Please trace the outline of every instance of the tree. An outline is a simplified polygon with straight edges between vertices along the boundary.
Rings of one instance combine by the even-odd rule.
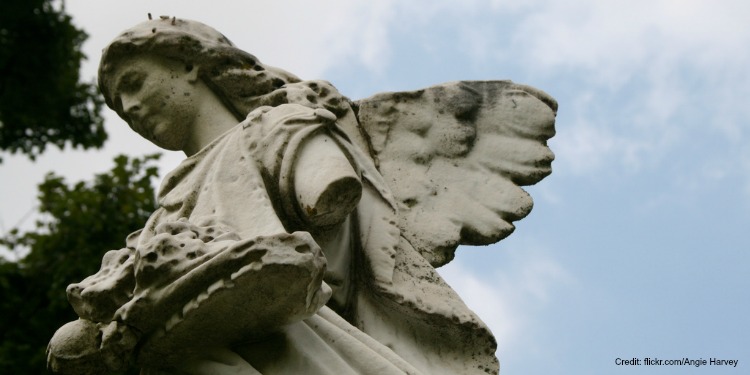
[[[48,144],[56,145],[62,150],[68,141],[73,147],[100,148],[107,138],[100,113],[103,101],[94,83],[81,83],[79,73],[81,62],[85,57],[80,48],[88,34],[73,25],[71,17],[64,12],[64,3],[53,0],[3,0],[0,4],[0,150],[24,153],[33,159],[44,151]]]
[[[96,272],[99,268],[102,256],[107,250],[124,248],[124,239],[130,233],[141,228],[156,206],[154,190],[150,181],[158,174],[154,164],[159,155],[150,155],[142,158],[116,157],[114,168],[107,173],[97,175],[93,182],[68,185],[63,178],[49,174],[39,186],[40,211],[45,218],[37,222],[36,231],[21,234],[15,231],[0,239],[0,245],[12,250],[22,247],[29,249],[29,254],[17,263],[0,260],[0,362],[0,374],[37,374],[42,372],[46,365],[45,348],[56,329],[77,317],[68,303],[65,292],[66,286]]]

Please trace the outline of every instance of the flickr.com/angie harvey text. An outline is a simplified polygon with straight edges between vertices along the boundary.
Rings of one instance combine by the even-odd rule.
[[[713,358],[705,359],[701,358],[695,359],[686,358],[676,359],[663,359],[646,357],[644,358],[637,358],[623,359],[619,357],[615,359],[615,364],[619,366],[692,366],[696,367],[707,366],[726,366],[737,367],[739,361],[736,359],[725,359]]]

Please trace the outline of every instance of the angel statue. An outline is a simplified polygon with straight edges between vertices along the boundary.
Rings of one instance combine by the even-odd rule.
[[[68,299],[80,318],[57,330],[48,347],[48,367],[59,374],[108,374],[135,365],[146,375],[311,374],[497,374],[496,341],[485,325],[434,270],[450,261],[458,244],[485,245],[499,241],[514,230],[513,222],[528,215],[533,201],[519,186],[534,184],[550,174],[553,155],[546,143],[553,134],[557,102],[540,90],[506,81],[471,81],[447,83],[412,92],[384,93],[352,102],[326,81],[304,81],[285,71],[267,65],[236,47],[217,30],[195,21],[164,17],[146,21],[122,33],[104,50],[99,69],[99,85],[107,103],[136,132],[161,148],[184,151],[188,157],[164,179],[158,197],[159,206],[141,229],[127,237],[124,248],[105,253],[99,272],[67,288]]]

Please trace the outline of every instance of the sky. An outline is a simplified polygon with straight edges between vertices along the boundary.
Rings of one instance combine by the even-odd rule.
[[[439,271],[497,336],[501,374],[738,374],[750,372],[750,255],[746,228],[750,222],[750,61],[750,3],[745,1],[649,0],[614,1],[592,0],[542,0],[514,1],[487,0],[275,1],[99,1],[67,0],[66,7],[77,25],[91,34],[83,49],[89,58],[83,68],[84,78],[94,79],[101,50],[118,32],[146,19],[147,12],[197,20],[213,26],[266,64],[281,67],[305,79],[327,79],[352,100],[382,92],[418,89],[447,81],[508,79],[542,89],[558,100],[557,135],[548,143],[556,155],[552,175],[529,189],[536,207],[509,238],[488,247],[460,247],[455,260]],[[116,154],[141,155],[159,150],[132,132],[113,112],[107,110],[106,123],[110,138],[104,150],[92,152],[51,149],[36,162],[6,154],[0,169],[0,230],[33,225],[36,186],[50,170],[73,183],[109,169]],[[647,357],[662,359],[739,359],[737,367],[631,366],[616,365],[616,360]],[[184,155],[167,151],[159,164],[163,175],[177,165]]]

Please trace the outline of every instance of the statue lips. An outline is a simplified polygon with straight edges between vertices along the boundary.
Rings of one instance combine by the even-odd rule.
[[[155,137],[157,125],[153,125],[153,118],[155,117],[147,113],[146,114],[142,114],[138,114],[128,115],[129,123],[131,127],[134,131],[142,136],[148,140],[152,142],[156,141]]]

